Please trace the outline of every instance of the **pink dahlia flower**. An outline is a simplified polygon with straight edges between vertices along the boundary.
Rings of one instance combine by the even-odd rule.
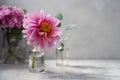
[[[10,28],[17,27],[18,28],[22,26],[23,22],[24,14],[23,10],[20,9],[15,7],[10,6],[6,6],[4,5],[0,7],[0,22],[3,26],[4,24],[4,27],[7,27],[5,28],[10,27]]]
[[[44,49],[46,47],[53,47],[55,41],[58,40],[59,40],[60,30],[57,26],[59,22],[59,20],[55,18],[50,15],[45,13],[44,11],[39,11],[41,12],[37,12],[29,13],[27,14],[23,21],[23,26],[25,30],[22,31],[24,35],[25,38],[27,38],[27,42],[29,45],[33,45],[35,47],[41,47],[39,48]]]

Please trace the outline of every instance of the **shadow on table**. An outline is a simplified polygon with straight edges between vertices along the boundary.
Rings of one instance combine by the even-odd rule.
[[[88,66],[84,65],[86,66],[78,65],[73,65],[75,66],[70,66],[69,65],[68,70],[63,71],[59,72],[54,71],[50,70],[51,71],[46,71],[47,77],[48,77],[53,80],[55,79],[56,80],[56,79],[59,80],[113,80],[117,78],[117,80],[120,80],[120,76],[114,75],[113,75],[110,73],[110,75],[107,75],[107,72],[108,74],[110,69],[111,71],[111,68],[96,66]],[[75,70],[78,70],[78,72],[73,71]],[[87,71],[88,69],[88,73]],[[70,70],[72,71],[69,71]]]
[[[50,71],[46,71],[47,77],[49,77],[51,79],[64,80],[108,80],[106,76],[104,75],[91,74],[87,73],[79,73],[81,74],[75,73],[71,73],[67,72],[63,73],[58,73]]]
[[[68,67],[74,68],[87,69],[106,69],[108,68],[102,67],[90,66],[86,66],[74,65],[75,66],[69,65]]]
[[[17,71],[21,70],[24,70],[28,68],[27,64],[0,64],[0,71],[3,71],[12,70],[10,71],[15,70],[19,70]]]

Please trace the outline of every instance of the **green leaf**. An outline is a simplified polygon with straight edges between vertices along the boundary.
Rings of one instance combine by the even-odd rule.
[[[62,25],[60,21],[58,25],[56,26],[58,27],[62,27],[60,26]]]
[[[16,37],[18,39],[22,39],[22,32],[23,28],[11,28],[9,34],[10,37]]]
[[[10,35],[11,34],[17,36],[21,34],[22,34],[22,28],[12,28],[11,31]]]
[[[63,31],[70,30],[74,28],[75,26],[76,28],[76,24],[71,24],[73,25],[67,25],[69,26],[65,27]]]
[[[60,20],[64,19],[63,18],[63,17],[62,13],[57,13],[55,17]]]
[[[60,37],[62,38],[59,40],[60,43],[69,39],[71,37],[69,36],[64,38]]]
[[[27,11],[26,8],[25,10],[24,8],[23,10],[26,15]]]

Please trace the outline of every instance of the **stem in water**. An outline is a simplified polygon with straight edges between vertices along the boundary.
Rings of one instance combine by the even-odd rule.
[[[33,56],[32,63],[32,69],[34,69],[35,65],[36,55],[37,51],[35,51]]]

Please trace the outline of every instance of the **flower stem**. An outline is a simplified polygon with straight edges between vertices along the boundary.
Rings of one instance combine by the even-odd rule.
[[[63,66],[63,51],[60,51],[61,55],[62,64]]]
[[[37,51],[35,51],[33,56],[32,63],[32,69],[34,69],[35,65],[36,55]]]
[[[23,60],[11,50],[10,54],[11,52],[11,56],[12,55],[19,61]]]
[[[7,54],[9,55],[5,58],[4,63],[7,63],[8,59],[10,58],[11,54]]]
[[[19,61],[23,60],[22,59],[14,53],[15,52],[10,49],[8,51],[9,54],[4,61],[4,63],[8,63],[7,62],[11,55],[12,55]]]

